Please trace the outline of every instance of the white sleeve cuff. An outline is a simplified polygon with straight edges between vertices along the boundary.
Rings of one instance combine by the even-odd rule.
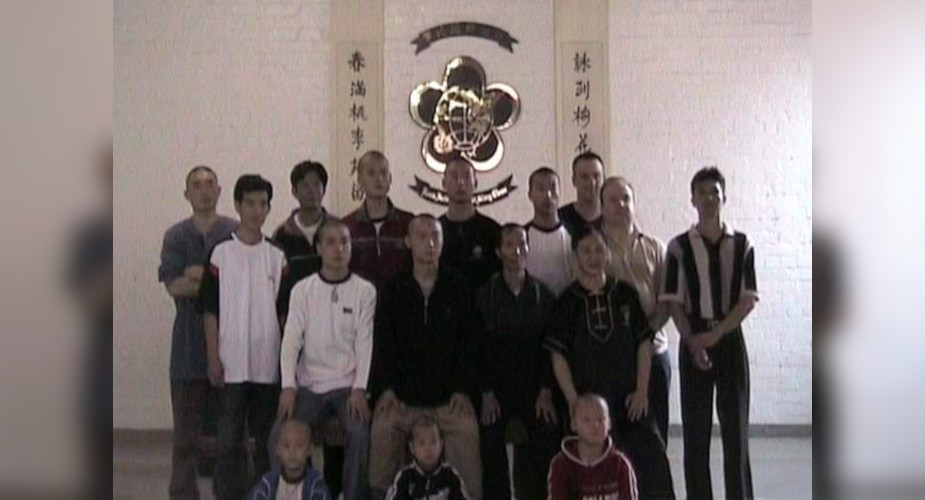
[[[684,305],[684,301],[683,296],[677,294],[661,294],[658,298],[658,302],[667,302],[680,304]]]

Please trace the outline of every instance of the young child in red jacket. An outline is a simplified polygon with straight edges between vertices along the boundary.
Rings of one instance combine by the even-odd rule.
[[[562,450],[552,461],[549,473],[549,500],[637,500],[638,496],[635,472],[628,458],[615,448],[610,437],[611,424],[608,405],[604,399],[594,394],[587,394],[578,398],[572,409],[572,428],[579,436],[563,439]]]

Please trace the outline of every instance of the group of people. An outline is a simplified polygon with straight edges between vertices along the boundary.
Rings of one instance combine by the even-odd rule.
[[[691,199],[700,219],[667,246],[636,225],[635,189],[625,177],[604,178],[604,161],[594,153],[580,154],[571,165],[578,200],[559,208],[560,177],[546,166],[530,174],[528,196],[535,212],[531,222],[499,224],[475,209],[476,169],[462,158],[447,163],[442,183],[450,201],[444,215],[411,214],[392,205],[390,164],[382,152],[370,151],[360,159],[356,175],[366,197],[359,208],[339,219],[322,207],[329,177],[321,163],[307,161],[294,166],[290,190],[300,205],[269,239],[262,232],[274,195],[272,184],[256,174],[240,176],[233,189],[238,222],[216,214],[221,189],[215,171],[203,165],[190,170],[185,191],[193,216],[172,227],[165,236],[159,277],[177,304],[171,361],[171,386],[176,428],[170,498],[197,498],[195,464],[204,403],[210,390],[221,389],[214,488],[217,498],[331,498],[342,492],[345,499],[512,499],[526,500],[559,499],[674,498],[674,489],[667,455],[670,370],[665,324],[672,319],[681,335],[680,365],[684,443],[684,469],[688,498],[712,498],[709,462],[714,390],[723,439],[727,496],[739,499],[753,497],[747,440],[749,400],[748,362],[741,324],[758,300],[752,248],[746,235],[733,231],[721,216],[726,199],[725,177],[713,167],[700,170],[691,181]],[[346,438],[343,453],[325,453],[325,480],[308,464],[314,428],[336,415]],[[527,435],[517,443],[510,475],[506,442],[511,419],[520,421]],[[256,486],[247,479],[244,431],[255,441]]]

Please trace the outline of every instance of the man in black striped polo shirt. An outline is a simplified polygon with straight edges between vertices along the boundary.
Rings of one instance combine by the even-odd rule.
[[[691,183],[692,201],[700,220],[690,230],[676,237],[669,245],[664,283],[660,300],[668,302],[672,318],[681,336],[682,347],[679,353],[682,413],[684,428],[684,465],[688,499],[711,499],[710,452],[714,390],[723,439],[726,493],[728,498],[753,498],[748,442],[749,400],[749,365],[741,324],[758,301],[753,249],[745,234],[733,231],[722,219],[722,209],[726,202],[725,177],[714,166],[698,171]]]

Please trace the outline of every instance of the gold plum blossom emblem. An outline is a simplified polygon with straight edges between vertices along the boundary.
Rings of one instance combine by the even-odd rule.
[[[443,173],[448,162],[459,157],[465,158],[480,172],[486,172],[498,167],[504,153],[504,145],[499,132],[508,128],[517,121],[520,111],[520,100],[515,90],[508,85],[500,83],[486,84],[485,71],[479,62],[469,56],[459,56],[447,64],[442,82],[433,81],[422,83],[415,88],[410,97],[410,112],[415,123],[428,130],[422,142],[422,156],[429,168],[438,173]]]

